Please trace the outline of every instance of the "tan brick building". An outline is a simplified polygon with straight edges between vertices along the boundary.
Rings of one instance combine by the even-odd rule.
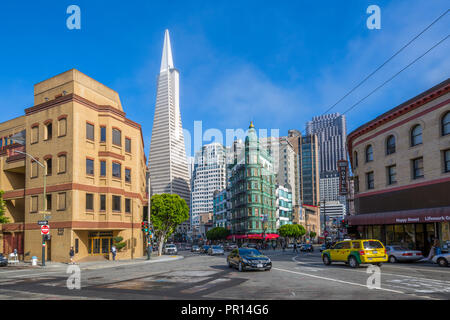
[[[0,124],[0,190],[5,190],[6,216],[10,218],[10,223],[1,226],[2,243],[0,249],[7,254],[16,248],[25,261],[36,255],[41,260],[42,240],[37,220],[43,220],[44,200],[43,192],[44,174],[47,182],[46,210],[52,215],[49,221],[51,240],[47,241],[46,256],[50,261],[68,262],[70,246],[74,247],[76,252],[75,259],[79,260],[90,255],[101,255],[109,253],[113,237],[120,235],[127,246],[117,254],[117,259],[141,257],[144,253],[144,242],[141,227],[143,208],[146,203],[146,162],[142,132],[139,124],[127,118],[121,104],[118,93],[76,70],[73,69],[34,85],[34,106],[25,110],[25,115]],[[9,136],[25,131],[25,147],[10,141]],[[29,157],[14,151],[24,151],[46,166],[45,170]]]
[[[450,79],[443,82],[381,115],[350,133],[348,137],[348,147],[353,173],[355,215],[348,218],[349,225],[357,229],[359,236],[380,239],[386,244],[397,244],[412,248],[423,250],[426,255],[434,239],[439,238],[442,244],[450,243],[450,89]]]

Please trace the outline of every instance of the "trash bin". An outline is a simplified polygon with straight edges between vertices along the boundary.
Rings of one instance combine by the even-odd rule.
[[[32,256],[31,263],[32,261],[32,266],[37,266],[37,257],[36,256]]]

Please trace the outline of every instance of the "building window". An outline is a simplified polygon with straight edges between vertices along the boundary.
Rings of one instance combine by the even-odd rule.
[[[30,177],[33,178],[39,177],[38,176],[38,165],[36,161],[32,161],[31,164],[31,173]]]
[[[101,160],[100,163],[100,175],[101,177],[105,177],[106,175],[106,162],[105,160]]]
[[[100,127],[100,142],[106,142],[106,128],[107,127],[104,126]]]
[[[33,213],[38,211],[38,196],[32,196],[31,199],[31,208],[32,209],[29,211]]]
[[[63,118],[58,121],[58,135],[59,137],[64,136],[67,134],[67,119],[65,118]]]
[[[93,203],[94,203],[94,199],[92,198],[94,198],[93,194],[91,194],[87,193],[86,196],[86,210],[94,210]]]
[[[444,136],[450,134],[450,112],[447,112],[442,119],[441,123],[442,131],[442,136]]]
[[[94,125],[89,123],[86,123],[86,139],[94,141]]]
[[[52,195],[50,194],[46,194],[46,211],[51,211],[52,209]]]
[[[388,183],[390,185],[395,184],[397,182],[396,177],[396,165],[392,165],[387,167]]]
[[[355,150],[354,155],[354,167],[357,168],[358,166],[358,154]]]
[[[44,140],[51,140],[52,138],[52,124],[51,122],[45,125],[44,134]]]
[[[86,159],[86,174],[89,175],[94,175],[94,160],[90,159]]]
[[[415,146],[421,144],[422,144],[422,127],[419,125],[417,125],[413,127],[411,131],[411,146]]]
[[[121,210],[121,196],[117,196],[113,195],[112,198],[112,210],[118,212],[122,211]]]
[[[119,129],[113,128],[112,132],[113,136],[113,138],[112,143],[117,146],[121,146],[121,131]]]
[[[125,182],[126,182],[130,183],[131,181],[131,169],[127,168],[125,170]]]
[[[31,144],[36,143],[38,142],[39,138],[39,128],[38,126],[34,126],[33,128],[32,126],[31,133]]]
[[[125,138],[125,151],[129,153],[131,153],[131,139],[129,138]]]
[[[58,210],[65,210],[66,208],[66,193],[64,192],[62,193],[58,193]]]
[[[66,171],[66,155],[62,155],[58,157],[58,173],[65,173]]]
[[[373,149],[372,145],[368,145],[370,146],[367,146],[366,151],[366,162],[374,161],[373,160]]]
[[[112,176],[116,178],[121,178],[121,164],[116,162],[113,162],[112,165]]]
[[[106,211],[106,195],[102,194],[101,196],[100,194],[100,211]]]
[[[125,201],[125,213],[131,213],[131,199],[126,198]]]
[[[51,176],[52,174],[52,158],[50,158],[45,160],[46,170],[46,174],[47,176]]]
[[[412,171],[413,179],[417,179],[423,177],[424,175],[423,160],[422,156],[421,158],[413,159],[412,162]]]
[[[372,172],[368,172],[366,175],[367,185],[367,189],[369,190],[374,189],[374,173]]]
[[[386,141],[386,154],[388,155],[392,154],[396,152],[396,145],[395,136],[392,135],[388,137]]]
[[[443,157],[444,173],[450,172],[450,149],[443,151]]]

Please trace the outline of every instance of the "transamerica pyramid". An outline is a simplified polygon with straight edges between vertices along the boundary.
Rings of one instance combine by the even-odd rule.
[[[157,79],[157,92],[152,134],[150,147],[149,164],[151,194],[157,194],[166,193],[177,194],[186,201],[187,205],[190,206],[190,186],[188,169],[180,111],[179,98],[179,71],[174,68],[169,33],[166,29],[165,34],[162,56],[160,72]]]

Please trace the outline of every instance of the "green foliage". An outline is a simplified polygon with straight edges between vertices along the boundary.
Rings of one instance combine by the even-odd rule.
[[[214,227],[207,231],[206,236],[208,240],[222,240],[226,238],[229,235],[230,231],[223,227]]]
[[[126,245],[126,243],[125,242],[121,242],[123,241],[123,237],[118,236],[113,238],[113,242],[117,250],[117,251],[121,251],[121,249],[123,249]]]
[[[317,234],[316,232],[312,231],[309,233],[310,238],[315,238]]]
[[[3,198],[4,191],[0,190],[0,224],[9,223],[9,218],[4,216],[4,215],[6,211],[5,206],[5,202]]]
[[[183,222],[189,219],[189,208],[184,199],[180,198],[180,196],[176,194],[157,194],[152,196],[151,201],[151,220],[155,234],[160,240],[159,251],[159,255],[161,255],[163,245],[166,239],[175,231],[177,226]]]
[[[306,234],[306,230],[305,229],[302,225],[296,224],[287,224],[282,226],[281,226],[278,231],[280,236],[285,237],[292,238],[296,239],[301,237]]]

